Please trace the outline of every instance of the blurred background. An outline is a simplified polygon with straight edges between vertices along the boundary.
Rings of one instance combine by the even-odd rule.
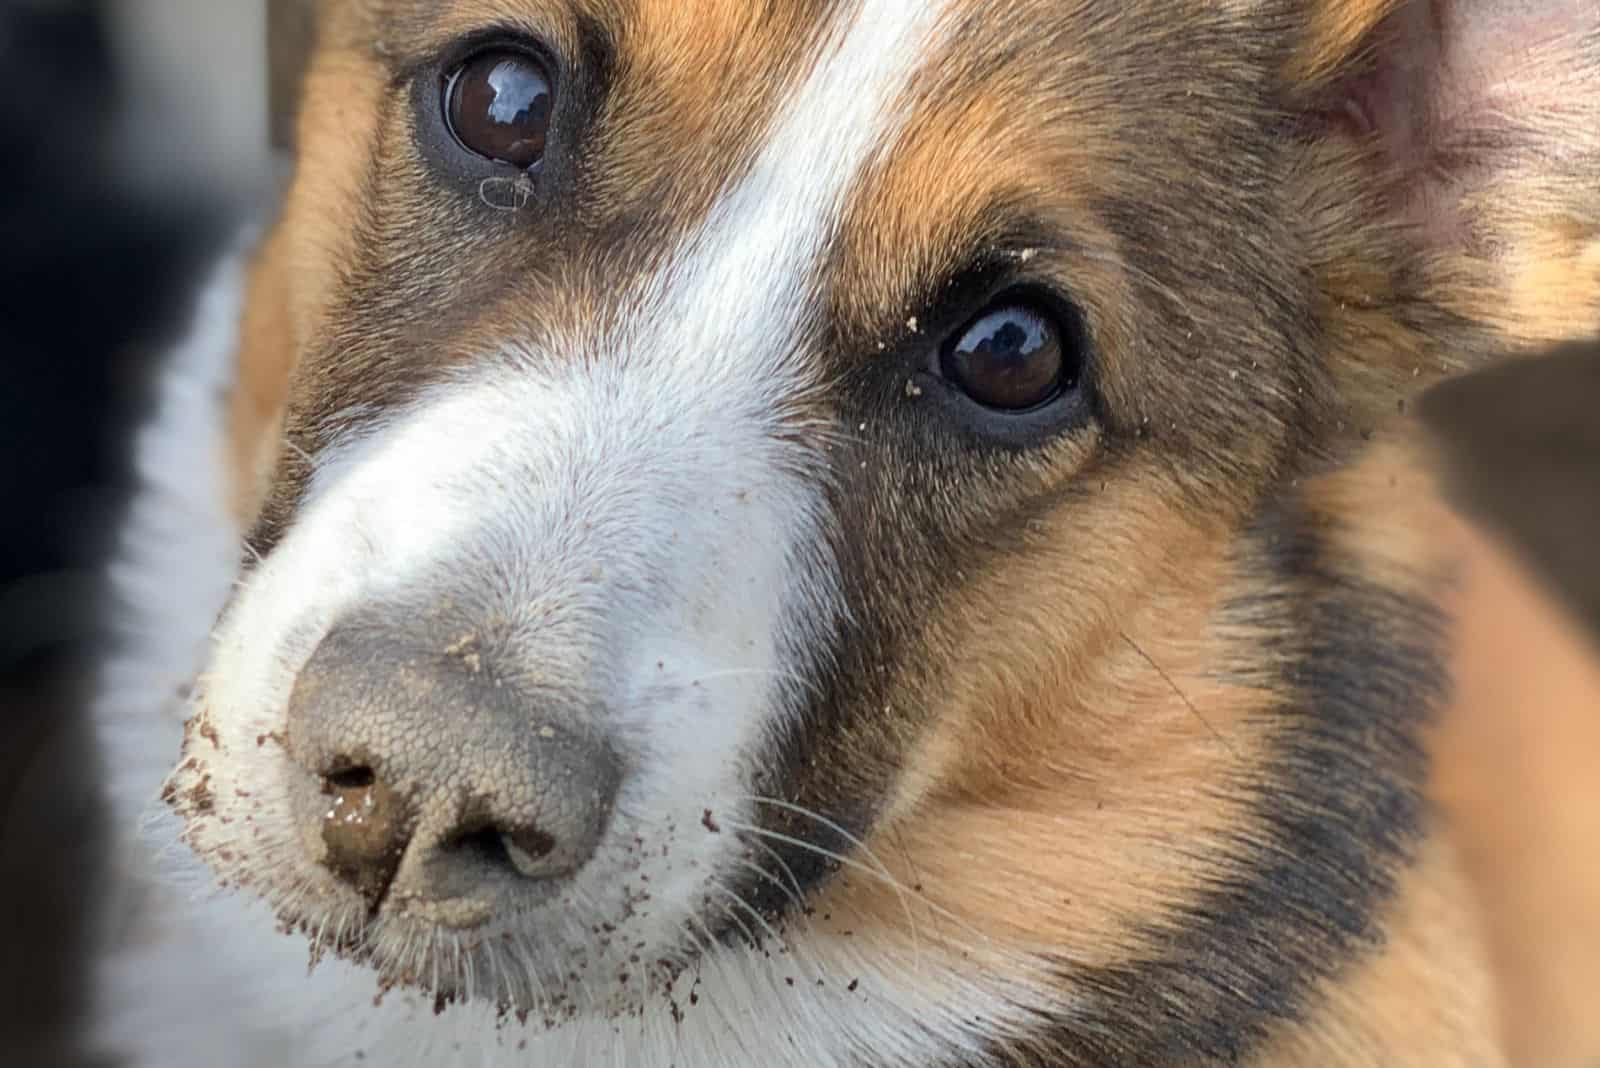
[[[183,322],[193,280],[222,241],[270,197],[275,162],[269,148],[266,0],[0,0],[0,317],[0,842],[0,1066],[78,1065],[71,1047],[79,994],[87,894],[96,883],[101,835],[83,710],[100,623],[95,612],[100,561],[124,501],[129,427],[143,409],[151,367]]]

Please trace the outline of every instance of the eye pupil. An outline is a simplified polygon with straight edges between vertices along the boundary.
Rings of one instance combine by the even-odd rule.
[[[505,50],[483,53],[464,64],[445,82],[446,112],[451,131],[462,146],[480,156],[527,170],[537,165],[544,158],[553,105],[550,81],[541,63],[525,53]]]
[[[1074,371],[1069,365],[1061,330],[1053,320],[1027,305],[1001,305],[982,314],[958,334],[944,357],[944,373],[954,384],[980,405],[998,410],[1021,411],[1041,406],[1073,384]]]

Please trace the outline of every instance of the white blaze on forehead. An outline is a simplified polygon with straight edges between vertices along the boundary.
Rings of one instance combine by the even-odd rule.
[[[872,158],[890,148],[906,119],[913,76],[936,50],[936,29],[943,4],[934,0],[862,0],[843,5],[819,50],[813,68],[780,110],[770,137],[748,173],[718,202],[702,227],[653,283],[644,305],[672,310],[678,344],[667,348],[704,353],[706,348],[750,375],[771,371],[793,353],[793,338],[815,296],[816,272],[844,215],[847,194]],[[638,321],[632,325],[646,331],[659,324]]]

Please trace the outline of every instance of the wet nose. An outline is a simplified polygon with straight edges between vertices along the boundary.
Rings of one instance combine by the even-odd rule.
[[[288,707],[287,742],[292,757],[312,775],[297,804],[305,840],[320,863],[361,894],[374,910],[387,899],[456,904],[456,913],[480,920],[500,903],[533,887],[548,889],[574,875],[594,853],[608,825],[622,770],[611,746],[566,702],[518,686],[508,650],[469,628],[370,613],[346,619],[325,636],[297,677]]]

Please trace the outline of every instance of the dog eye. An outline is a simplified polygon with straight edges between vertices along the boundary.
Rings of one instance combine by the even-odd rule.
[[[553,104],[551,83],[543,64],[525,52],[503,49],[484,52],[468,60],[444,82],[444,108],[450,131],[460,145],[477,155],[525,170],[535,167],[544,157]]]
[[[942,374],[971,399],[984,407],[1005,412],[1020,412],[1040,407],[1076,385],[1081,355],[1070,350],[1059,322],[1043,311],[1027,303],[994,304],[957,332],[946,346],[942,359]]]

